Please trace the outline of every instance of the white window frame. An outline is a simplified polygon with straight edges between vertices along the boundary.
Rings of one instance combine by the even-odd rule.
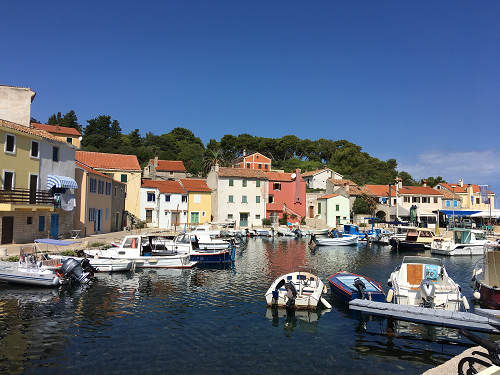
[[[2,186],[5,191],[5,174],[8,173],[12,173],[12,181],[10,189],[13,190],[15,189],[15,186],[16,172],[12,170],[3,170],[3,186]]]
[[[202,203],[201,202],[201,194],[194,194],[193,197],[193,203],[198,204]]]
[[[6,132],[5,137],[4,152],[7,154],[16,155],[17,149],[17,138],[15,134],[7,133]],[[14,138],[13,150],[12,151],[8,151],[7,148],[7,143],[8,145],[7,138],[10,136]]]
[[[30,158],[39,160],[40,158],[40,142],[33,140],[31,140],[30,153]],[[33,154],[33,144],[36,143],[38,148],[37,150],[37,154],[35,157]]]

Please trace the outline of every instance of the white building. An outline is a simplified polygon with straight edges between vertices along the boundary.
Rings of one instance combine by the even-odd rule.
[[[326,190],[326,183],[328,179],[342,180],[343,176],[328,168],[324,168],[324,169],[306,172],[302,173],[301,176],[306,182],[307,189],[321,189]]]

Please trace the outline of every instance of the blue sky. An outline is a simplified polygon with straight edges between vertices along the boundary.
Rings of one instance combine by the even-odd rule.
[[[206,144],[211,139],[220,140],[226,133],[278,138],[291,133],[302,139],[345,139],[358,145],[372,156],[384,160],[395,157],[400,167],[417,179],[440,175],[450,183],[462,178],[465,183],[490,184],[494,193],[500,193],[500,174],[497,167],[500,156],[500,2],[496,1],[182,1],[49,1],[5,1],[0,4],[0,84],[30,87],[37,95],[32,106],[32,116],[44,123],[52,113],[75,111],[81,124],[100,115],[108,115],[119,121],[124,134],[138,128],[143,136],[148,132],[160,135],[176,127],[188,128]]]

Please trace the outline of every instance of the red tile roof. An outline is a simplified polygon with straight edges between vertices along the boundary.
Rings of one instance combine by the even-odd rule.
[[[307,177],[312,176],[325,171],[329,171],[329,169],[327,168],[323,168],[323,169],[311,171],[307,171],[300,174],[304,177]]]
[[[387,185],[365,185],[365,187],[369,189],[372,193],[374,196],[385,197],[389,197],[389,186]],[[394,185],[391,185],[391,191],[390,195],[393,197],[397,196],[396,195],[396,189]]]
[[[30,124],[35,128],[44,130],[50,133],[57,133],[61,134],[68,135],[80,136],[81,134],[78,130],[74,128],[68,127],[59,126],[34,123]]]
[[[158,188],[161,193],[172,194],[186,194],[186,191],[181,185],[178,181],[151,180],[150,180],[143,180],[141,187],[146,188]]]
[[[106,169],[113,170],[136,171],[141,171],[141,169],[136,155],[113,154],[107,153],[94,152],[80,151],[76,151],[76,160],[93,168]]]
[[[262,179],[267,180],[268,178],[265,173],[261,170],[255,169],[233,168],[229,168],[221,167],[217,173],[218,177],[226,177],[247,178]]]
[[[97,175],[101,177],[106,177],[104,178],[112,179],[111,177],[104,174],[95,170],[84,164],[78,161],[75,161],[75,165],[85,170],[90,173]]]
[[[179,171],[186,172],[185,166],[184,165],[182,161],[174,161],[162,160],[158,160],[158,165],[156,168],[157,171]],[[154,166],[154,159],[150,159],[150,161]]]
[[[199,179],[180,179],[180,181],[185,190],[189,192],[211,192],[211,190],[208,186],[205,180]]]
[[[320,197],[316,198],[318,199],[327,199],[332,198],[338,196],[340,196],[340,194],[330,194]]]
[[[400,188],[399,187],[398,193],[399,191],[399,195],[433,195],[437,196],[442,195],[442,193],[435,189],[428,186],[425,187],[421,186],[404,186]]]
[[[454,191],[457,194],[463,193],[467,193],[467,191],[466,186],[462,187],[457,184],[441,183],[439,184],[444,187],[450,191],[453,191],[452,185],[455,186]]]
[[[338,186],[343,186],[346,184],[348,184],[350,186],[357,186],[357,184],[356,184],[350,180],[346,179],[329,179],[327,180],[333,184],[333,185]]]
[[[14,130],[25,133],[27,134],[44,138],[64,144],[70,145],[62,140],[49,133],[44,130],[38,129],[17,124],[4,120],[0,120],[0,127]]]
[[[287,181],[292,182],[290,181],[295,181],[295,178],[292,178],[292,173],[269,172],[264,172],[270,181]],[[300,181],[304,181],[302,177]]]
[[[362,194],[365,194],[369,196],[373,196],[374,195],[371,190],[365,187],[366,186],[350,185],[348,191],[350,195],[354,196],[358,196]]]

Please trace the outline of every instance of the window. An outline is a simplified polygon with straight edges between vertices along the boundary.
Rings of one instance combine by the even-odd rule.
[[[71,137],[67,137],[66,140],[67,143],[72,144],[73,144],[73,138]]]
[[[233,195],[229,195],[228,197],[228,201],[229,203],[233,203]]]
[[[422,197],[422,203],[430,203],[430,197]]]
[[[338,204],[336,206],[336,211],[340,211],[340,208]],[[340,217],[338,217],[339,219],[340,221]]]
[[[274,203],[274,196],[273,195],[269,195],[268,203]]]
[[[438,198],[436,197],[434,197],[434,203],[438,203]]]
[[[273,182],[273,189],[276,191],[280,191],[281,189],[281,183],[279,183],[275,182],[274,184]]]
[[[446,202],[446,206],[449,207],[450,207],[450,202],[448,199]]]
[[[229,186],[234,186],[234,180],[233,179],[229,179]]]
[[[98,180],[98,194],[103,195],[104,193],[104,181],[100,180]]]
[[[114,192],[114,196],[116,199],[117,195],[117,188],[115,185]]]
[[[106,182],[106,195],[110,196],[111,194],[112,187],[110,182]]]
[[[321,204],[322,203],[318,202],[318,214],[321,214]]]
[[[120,198],[123,199],[123,188],[121,188],[120,191]]]
[[[169,195],[165,195],[165,202],[170,202],[170,200],[171,196]]]
[[[88,217],[90,222],[91,222],[95,221],[95,213],[94,208],[89,208],[89,213]]]
[[[420,197],[412,197],[412,202],[415,203],[420,203]]]
[[[480,198],[476,198],[476,204],[480,204]]]
[[[33,158],[39,158],[39,142],[31,140],[31,151],[30,156]]]
[[[164,213],[165,215],[166,217],[169,213],[168,209],[167,211],[166,209]]]
[[[262,169],[262,164],[259,163],[258,166],[259,169]]]
[[[260,199],[261,197],[260,196],[256,196],[256,203],[260,203]]]
[[[242,187],[247,187],[247,180],[242,180]]]
[[[228,214],[227,217],[230,221],[231,220],[233,219],[233,214]]]
[[[53,147],[53,162],[59,162],[59,148],[57,147]]]
[[[97,180],[94,178],[90,178],[90,189],[89,189],[91,193],[96,193],[97,184]]]
[[[105,219],[107,222],[109,219],[109,208],[106,208]]]
[[[247,203],[247,196],[242,196],[242,203]]]
[[[150,202],[155,202],[155,193],[153,192],[147,192],[147,201]]]
[[[152,223],[152,216],[153,210],[149,209],[146,209],[146,223]]]
[[[458,201],[454,200],[456,201],[453,201],[454,208],[455,207],[459,206],[458,205]]]
[[[6,134],[5,143],[5,153],[15,154],[16,152],[16,136],[12,134]]]
[[[182,198],[182,202],[187,202],[188,200],[188,199],[187,195],[183,195]]]
[[[266,171],[268,169],[268,165],[266,163],[265,167]]]
[[[250,163],[247,163],[247,169],[250,169]]]
[[[260,187],[261,183],[260,179],[259,181],[258,179],[256,182],[256,187]]]
[[[409,203],[410,201],[410,197],[404,196],[404,201],[405,203]]]
[[[260,215],[256,215],[255,217],[256,219],[260,219]]]
[[[195,194],[193,197],[193,202],[196,204],[200,204],[201,202],[201,195],[199,194]]]
[[[206,217],[206,211],[202,211],[202,217]]]
[[[39,224],[38,231],[43,232],[45,229],[45,216],[39,216]]]
[[[27,217],[27,225],[29,225],[33,224],[33,217]]]
[[[15,172],[11,171],[4,171],[4,175],[3,188],[5,190],[13,190],[15,185]]]
[[[127,181],[127,174],[121,174],[121,182],[126,183]]]

